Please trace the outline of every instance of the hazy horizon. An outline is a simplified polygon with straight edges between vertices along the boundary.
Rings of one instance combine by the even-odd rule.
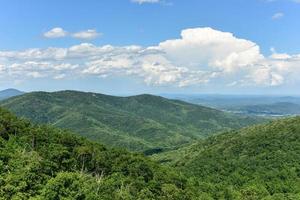
[[[294,94],[252,94],[232,93],[165,93],[147,93],[143,92],[137,93],[107,93],[99,91],[87,90],[68,89],[48,90],[22,90],[17,88],[13,88],[11,87],[9,88],[2,88],[1,87],[0,92],[7,90],[16,90],[27,93],[36,92],[52,92],[69,91],[88,92],[108,95],[119,96],[130,96],[146,94],[161,96],[168,97],[184,96],[197,97],[206,96],[210,96],[219,97],[217,96],[224,97],[228,96],[235,97],[300,97],[300,95]]]

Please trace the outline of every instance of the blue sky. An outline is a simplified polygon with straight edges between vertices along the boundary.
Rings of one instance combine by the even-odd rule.
[[[215,0],[151,0],[135,0],[81,0],[51,0],[46,1],[34,0],[0,0],[0,89],[12,87],[27,91],[44,90],[48,91],[70,89],[92,91],[115,94],[154,93],[214,93],[299,94],[297,86],[300,82],[298,76],[300,69],[300,2],[296,0],[229,0],[225,1]]]

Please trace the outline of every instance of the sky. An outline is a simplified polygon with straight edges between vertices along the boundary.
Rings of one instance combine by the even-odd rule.
[[[112,94],[168,93],[187,94],[281,94],[300,95],[300,0],[153,0],[25,0],[0,0],[0,89],[15,88],[25,91],[52,91],[69,89]]]

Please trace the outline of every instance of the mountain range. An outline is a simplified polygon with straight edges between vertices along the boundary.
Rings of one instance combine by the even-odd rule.
[[[212,136],[181,148],[151,156],[154,161],[140,154],[106,147],[98,142],[93,142],[83,138],[74,133],[44,125],[34,125],[26,120],[18,118],[6,111],[0,108],[0,199],[58,199],[129,200],[133,199],[186,200],[195,200],[200,199],[217,200],[221,199],[228,200],[295,200],[300,198],[300,147],[300,117],[277,120],[261,125],[257,125]]]
[[[289,102],[276,102],[278,103],[267,104],[263,104],[247,105],[238,107],[233,107],[229,108],[231,111],[241,113],[252,115],[278,116],[291,115],[300,115],[300,104],[293,103]]]
[[[278,116],[279,117],[293,115],[300,115],[300,96],[291,96],[269,95],[219,95],[215,94],[191,95],[176,95],[164,94],[164,96],[168,98],[181,100],[192,103],[205,106],[211,107],[217,109],[240,114],[247,115],[274,117]]]
[[[97,141],[110,146],[126,148],[130,150],[141,151],[152,149],[167,148],[172,148],[222,131],[239,128],[265,121],[259,118],[239,116],[202,106],[192,104],[177,100],[170,100],[162,97],[150,95],[142,95],[126,97],[118,97],[94,93],[89,93],[74,91],[61,91],[52,93],[42,92],[37,92],[29,93],[2,101],[0,105],[8,109],[20,117],[24,117],[29,119],[36,123],[50,124],[54,126],[71,130],[94,141]]]

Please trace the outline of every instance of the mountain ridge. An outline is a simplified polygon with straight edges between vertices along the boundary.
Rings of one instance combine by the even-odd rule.
[[[127,97],[118,97],[96,93],[65,90],[67,91],[50,92],[35,92],[15,97],[2,101],[0,105],[7,108],[19,116],[28,118],[37,123],[46,123],[54,125],[60,128],[65,128],[80,133],[89,138],[100,141],[108,145],[123,147],[133,150],[144,150],[161,147],[165,148],[180,145],[217,132],[232,129],[239,128],[260,122],[260,119],[229,114],[214,109],[192,104],[177,100],[170,100],[162,97],[145,94]]]

